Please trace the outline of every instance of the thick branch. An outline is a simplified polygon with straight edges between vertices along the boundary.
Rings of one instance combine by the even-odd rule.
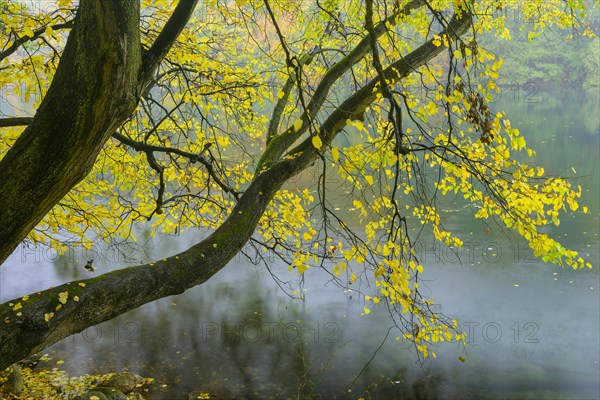
[[[0,128],[6,127],[23,126],[29,125],[33,120],[33,117],[12,117],[8,118],[0,118]]]
[[[143,58],[142,72],[140,75],[140,83],[144,86],[149,82],[152,76],[173,45],[191,17],[199,0],[180,0],[177,5],[171,16],[168,20],[150,49],[145,52]]]
[[[76,17],[52,83],[34,118],[0,162],[0,180],[3,186],[0,194],[0,264],[29,232],[68,191],[88,173],[101,148],[115,130],[133,111],[137,103],[137,80],[141,57],[141,49],[139,45],[139,2],[124,2],[116,0],[81,0]]]

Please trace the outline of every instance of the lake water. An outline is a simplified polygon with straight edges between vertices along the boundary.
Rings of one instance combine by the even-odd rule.
[[[581,251],[596,267],[592,270],[575,271],[545,264],[532,258],[524,244],[499,232],[492,223],[489,228],[471,220],[448,201],[449,212],[444,213],[446,227],[460,232],[466,243],[459,257],[423,238],[419,248],[426,268],[423,278],[425,294],[434,295],[440,310],[459,321],[467,334],[467,347],[452,342],[436,346],[437,358],[420,365],[410,345],[394,339],[399,333],[389,331],[390,323],[383,305],[367,316],[360,316],[363,304],[351,293],[327,283],[327,276],[317,269],[309,269],[305,274],[306,301],[290,300],[261,265],[255,266],[240,257],[206,283],[179,296],[161,299],[62,341],[46,351],[55,358],[37,367],[54,367],[57,359],[66,361],[60,367],[74,374],[111,372],[126,369],[157,380],[151,387],[152,399],[177,399],[196,389],[204,389],[217,398],[239,397],[252,398],[360,398],[366,389],[373,398],[432,399],[478,398],[495,399],[592,399],[600,396],[599,196],[600,141],[597,97],[558,90],[536,93],[537,103],[506,95],[501,102],[515,126],[519,126],[532,147],[538,150],[537,160],[552,174],[572,175],[574,168],[584,189],[582,203],[589,205],[590,213],[562,217],[560,228],[553,230],[563,243]],[[81,267],[92,254],[74,248],[62,257],[40,248],[18,249],[0,270],[0,302],[67,281],[90,276]],[[147,253],[137,250],[128,252],[129,260],[110,252],[97,262],[97,274],[154,257],[169,256],[198,241],[205,234],[191,231],[180,238],[166,237],[154,240]],[[274,261],[271,268],[284,278],[288,267]],[[457,358],[464,354],[465,364]]]

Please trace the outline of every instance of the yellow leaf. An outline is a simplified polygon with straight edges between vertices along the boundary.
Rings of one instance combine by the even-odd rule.
[[[51,313],[47,313],[44,315],[44,319],[47,323],[54,315],[54,313],[52,312]]]
[[[314,135],[311,140],[314,147],[318,150],[319,150],[322,148],[322,144],[323,144],[321,139],[318,135]]]
[[[367,175],[366,177],[365,175],[365,179],[367,183],[371,186],[373,185],[374,181],[373,177],[371,175]]]
[[[312,235],[308,232],[304,232],[303,237],[305,241],[307,241],[311,239],[312,239]]]
[[[63,304],[66,304],[68,296],[68,291],[63,292],[59,293],[59,302]]]
[[[301,128],[303,124],[303,121],[300,119],[298,119],[294,122],[293,127],[294,131],[299,131]]]
[[[521,179],[521,171],[517,169],[513,174],[513,175],[517,180]]]
[[[331,150],[332,157],[334,162],[337,162],[339,159],[339,151],[336,147],[332,147]]]
[[[459,356],[459,358],[458,358],[461,362],[465,363],[466,362],[466,358],[463,356]]]
[[[82,282],[81,281],[78,285],[82,287],[85,287],[86,285],[86,284]]]
[[[350,250],[344,252],[344,256],[347,261],[349,261],[353,258],[353,254]]]
[[[365,306],[364,309],[364,313],[368,315],[371,312],[369,308]]]
[[[33,31],[30,27],[26,27],[24,32],[25,36],[32,37],[34,36],[34,32]]]
[[[434,115],[438,113],[438,109],[436,104],[432,101],[427,104],[426,109],[429,115]]]

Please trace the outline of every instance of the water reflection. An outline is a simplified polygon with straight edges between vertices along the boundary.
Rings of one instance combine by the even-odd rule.
[[[423,278],[445,312],[457,317],[468,334],[467,362],[463,364],[457,358],[462,352],[457,344],[439,345],[437,359],[421,368],[407,343],[396,342],[393,334],[348,392],[348,388],[381,344],[389,325],[384,311],[361,317],[359,304],[337,289],[324,287],[325,276],[314,270],[308,271],[306,303],[288,299],[263,270],[242,262],[231,264],[206,284],[180,295],[152,303],[67,339],[54,346],[55,359],[44,366],[53,367],[56,359],[65,359],[64,368],[73,373],[98,373],[126,369],[157,378],[152,398],[166,399],[181,398],[196,389],[210,391],[217,398],[304,398],[314,395],[323,398],[359,398],[366,391],[374,398],[432,399],[437,398],[554,398],[562,396],[592,397],[597,394],[598,358],[598,294],[585,287],[599,281],[597,272],[558,270],[538,264],[521,265],[508,261],[490,265],[432,262]],[[22,265],[21,270],[27,271],[36,265]]]

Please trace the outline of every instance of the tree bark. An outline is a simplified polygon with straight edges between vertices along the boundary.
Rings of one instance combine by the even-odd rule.
[[[64,338],[152,301],[166,296],[179,294],[206,281],[221,269],[236,255],[251,236],[266,207],[283,183],[313,163],[318,157],[317,150],[310,144],[310,137],[293,151],[294,156],[273,162],[267,169],[257,175],[242,196],[226,221],[209,237],[180,254],[154,263],[122,269],[87,280],[67,283],[45,291],[30,295],[27,300],[15,299],[0,305],[0,370]],[[321,126],[325,142],[329,143],[345,125],[348,118],[363,112],[366,107],[375,100],[377,77],[341,104]],[[446,49],[442,46],[437,47],[429,41],[383,71],[387,79],[393,82],[398,81]],[[462,18],[454,18],[445,33],[452,39],[465,33],[471,23],[471,16],[465,12]],[[69,292],[66,303],[59,308],[59,293]],[[46,320],[45,316],[51,313],[52,317]]]

